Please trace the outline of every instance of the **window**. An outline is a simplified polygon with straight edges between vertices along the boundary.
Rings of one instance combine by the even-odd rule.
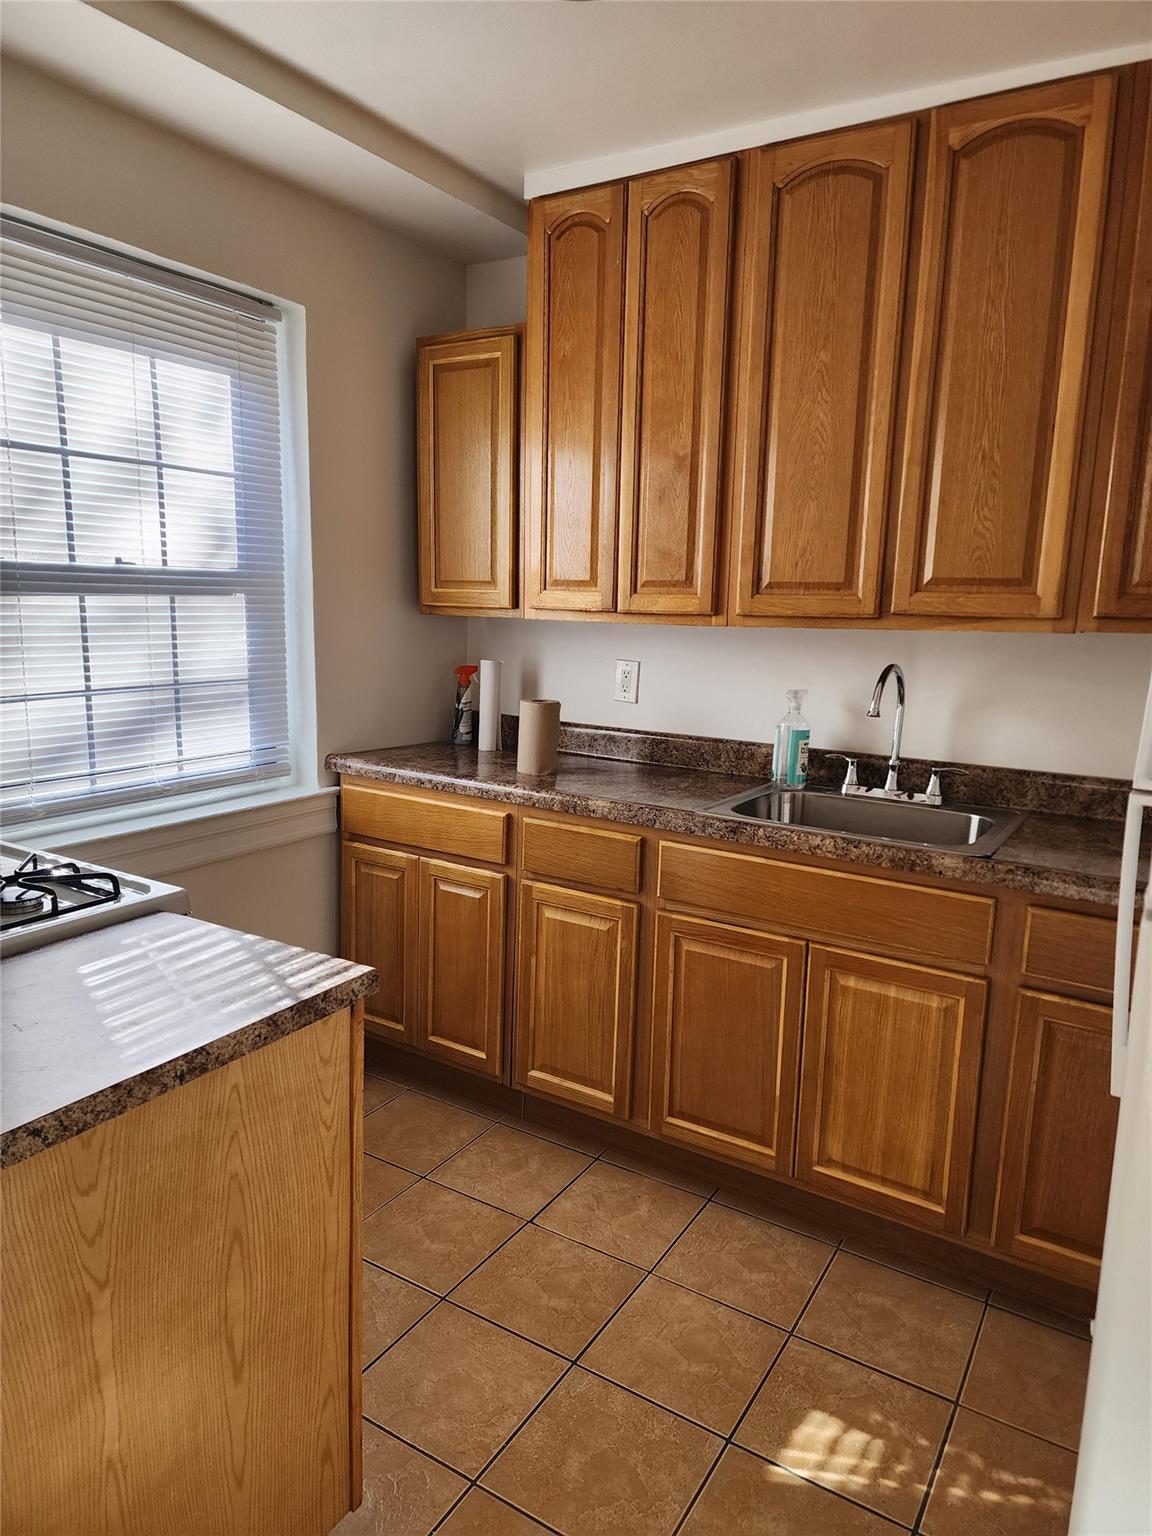
[[[0,644],[1,803],[8,820],[22,820],[286,775],[290,773],[278,354],[281,313],[267,303],[6,218],[0,234]]]

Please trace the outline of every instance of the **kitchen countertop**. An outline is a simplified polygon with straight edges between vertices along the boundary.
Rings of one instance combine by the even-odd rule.
[[[330,755],[326,766],[341,774],[567,813],[791,853],[807,853],[869,867],[955,879],[970,885],[993,885],[1061,899],[1116,905],[1124,823],[1103,817],[1032,812],[991,857],[983,858],[752,821],[736,820],[708,812],[707,807],[765,783],[768,772],[753,775],[561,751],[556,774],[537,777],[517,775],[514,751],[479,754],[475,749],[436,742],[413,746]],[[679,738],[699,743],[690,756],[723,765],[735,759],[730,744],[717,741],[711,754],[705,739]],[[1016,770],[979,770],[984,785],[1026,777]],[[1073,782],[1052,781],[1070,803],[1076,803]],[[1084,781],[1087,789],[1075,793],[1091,804],[1093,781]],[[1110,788],[1096,794],[1118,802],[1117,792]]]
[[[0,967],[2,1092],[0,1096],[0,1166],[12,1165],[344,1008],[376,987],[378,974],[370,968],[168,912],[141,917],[7,958]]]

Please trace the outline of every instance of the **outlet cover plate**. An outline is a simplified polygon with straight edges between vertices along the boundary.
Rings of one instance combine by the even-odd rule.
[[[640,664],[639,660],[617,659],[616,663],[614,697],[614,701],[632,704],[637,703]]]

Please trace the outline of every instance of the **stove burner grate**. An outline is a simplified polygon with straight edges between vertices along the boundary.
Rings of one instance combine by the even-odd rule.
[[[115,902],[121,898],[120,880],[109,872],[83,869],[74,862],[32,852],[0,882],[0,913],[5,931],[58,916],[61,910],[60,895],[65,891],[72,899],[69,904],[73,909]]]

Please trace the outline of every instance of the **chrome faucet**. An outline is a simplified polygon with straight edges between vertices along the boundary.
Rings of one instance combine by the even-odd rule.
[[[869,718],[879,718],[881,700],[889,675],[895,675],[897,691],[897,704],[894,720],[891,754],[886,778],[882,793],[890,797],[899,796],[898,779],[903,721],[906,696],[905,678],[900,665],[890,662],[881,672],[877,680],[867,714]]]

